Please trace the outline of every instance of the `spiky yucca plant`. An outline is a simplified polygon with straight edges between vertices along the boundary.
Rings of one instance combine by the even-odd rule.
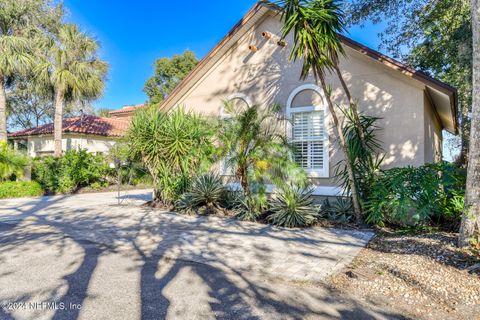
[[[273,224],[286,227],[303,227],[311,225],[316,221],[318,214],[318,210],[314,205],[312,196],[313,188],[302,189],[302,188],[287,186],[274,195],[271,201],[270,209],[273,213],[268,218]]]
[[[222,199],[226,191],[222,179],[217,175],[209,173],[195,178],[192,182],[188,192],[184,193],[176,203],[176,207],[177,209],[188,213],[203,208],[206,214],[215,213],[219,210],[221,210]]]
[[[135,160],[140,160],[153,178],[155,198],[151,205],[161,205],[170,207],[179,196],[187,190],[192,177],[206,171],[210,164],[211,156],[213,151],[212,136],[215,129],[206,119],[196,114],[181,108],[168,112],[161,111],[154,106],[138,110],[132,119],[127,138],[129,143],[131,158]]]

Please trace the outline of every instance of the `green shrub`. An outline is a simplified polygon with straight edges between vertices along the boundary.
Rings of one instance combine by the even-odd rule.
[[[0,182],[0,199],[8,198],[23,197],[27,197],[40,196],[44,194],[44,192],[41,186],[38,182],[32,181],[8,181],[4,182]]]
[[[96,191],[102,190],[103,189],[107,187],[108,187],[109,184],[106,182],[95,182],[90,185],[90,188]]]
[[[33,163],[32,172],[32,179],[40,183],[44,189],[48,193],[54,193],[58,190],[60,174],[61,170],[59,162],[59,159],[52,156],[45,156],[43,157],[34,159]]]
[[[176,203],[176,208],[182,211],[188,212],[197,211],[202,208],[204,209],[204,213],[208,214],[215,213],[221,209],[222,198],[225,194],[225,188],[222,180],[219,176],[212,174],[205,174],[194,179],[187,193],[184,193]]]
[[[389,169],[382,172],[371,185],[371,194],[366,204],[367,214],[367,222],[379,225],[387,223],[403,226],[420,226],[450,220],[456,215],[460,217],[461,211],[459,207],[461,199],[459,198],[464,189],[464,178],[453,166],[445,164],[428,164],[417,168],[411,167]]]
[[[45,190],[50,193],[60,192],[63,193],[70,193],[81,187],[84,187],[96,182],[102,182],[105,178],[108,172],[108,167],[104,159],[101,155],[96,155],[89,153],[84,149],[78,150],[69,150],[63,156],[58,158],[51,156],[40,157],[34,160],[32,172],[32,178],[40,183]]]
[[[274,195],[271,201],[270,211],[273,212],[268,218],[273,224],[288,227],[303,227],[311,225],[317,220],[318,214],[318,209],[313,204],[313,200],[312,196],[313,190],[312,188],[305,189],[287,186]]]
[[[28,158],[20,153],[14,150],[4,141],[0,141],[0,181],[8,179],[13,176],[18,177],[22,177],[24,168],[28,165]]]
[[[107,170],[107,166],[102,156],[90,153],[85,149],[80,149],[78,150],[69,150],[60,158],[61,174],[64,177],[69,177],[74,187],[82,187],[98,181],[104,176]]]
[[[59,178],[58,189],[55,191],[66,194],[68,193],[72,193],[75,189],[77,187],[75,183],[71,177],[67,175],[63,175]]]

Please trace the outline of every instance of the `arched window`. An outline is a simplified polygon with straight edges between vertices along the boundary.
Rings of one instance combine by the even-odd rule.
[[[287,135],[291,142],[295,147],[295,161],[312,177],[329,177],[328,135],[325,126],[325,119],[326,115],[325,108],[326,105],[323,90],[317,86],[312,84],[305,84],[295,89],[288,98],[286,111],[289,122],[287,129]]]
[[[236,93],[229,95],[225,100],[231,103],[232,103],[234,108],[238,110],[243,110],[247,108],[248,107],[253,105],[252,102],[249,97],[242,93]],[[227,118],[228,116],[224,109],[224,108],[223,104],[220,110],[220,117],[223,118]]]

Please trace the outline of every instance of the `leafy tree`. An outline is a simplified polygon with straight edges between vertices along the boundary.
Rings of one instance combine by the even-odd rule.
[[[325,74],[326,70],[333,71],[338,70],[338,54],[342,52],[340,40],[337,35],[345,29],[342,18],[343,13],[337,2],[333,0],[315,0],[309,1],[287,0],[283,2],[282,18],[284,23],[282,30],[282,37],[284,38],[293,31],[294,43],[292,47],[290,58],[294,60],[303,60],[303,66],[300,78],[305,79],[312,73],[317,81],[319,80],[326,96],[328,107],[334,123],[345,159],[350,159],[349,152],[337,113],[330,96],[331,88],[326,84]],[[346,160],[345,164],[355,212],[358,223],[361,219],[362,211],[355,181],[354,169],[351,162]],[[350,94],[348,93],[351,108],[356,106],[352,102]],[[358,122],[358,113],[354,107],[355,119]],[[341,78],[341,72],[336,72]]]
[[[60,156],[62,151],[62,124],[65,102],[82,102],[92,100],[98,98],[104,90],[104,81],[108,66],[106,63],[98,58],[98,51],[99,45],[96,41],[80,31],[76,25],[70,24],[63,24],[48,45],[45,54],[45,58],[36,69],[36,72],[39,82],[46,86],[48,90],[53,93],[55,110],[54,124],[55,156]]]
[[[53,121],[54,109],[51,98],[38,93],[31,78],[27,77],[21,77],[11,86],[7,102],[7,119],[9,128],[18,129],[25,129],[39,126],[40,125]]]
[[[3,0],[0,4],[0,141],[6,141],[7,136],[6,133],[6,102],[7,97],[6,93],[6,89],[18,75],[25,75],[32,67],[35,59],[33,53],[35,45],[34,39],[38,33],[43,31],[53,21],[58,20],[59,12],[61,12],[61,7],[56,7],[50,6],[49,0]]]
[[[155,74],[147,80],[144,87],[144,92],[149,96],[149,103],[157,105],[164,100],[167,96],[176,86],[181,80],[183,80],[196,65],[198,61],[195,55],[192,51],[186,50],[182,55],[175,55],[171,58],[161,58],[155,61]]]
[[[461,144],[459,163],[465,165],[467,160],[469,141],[470,120],[468,116],[471,110],[472,68],[472,33],[469,1],[465,0],[352,0],[348,10],[350,24],[359,24],[371,19],[375,23],[383,22],[387,24],[385,31],[380,34],[383,48],[392,55],[415,68],[423,71],[457,88],[459,100],[458,108]]]
[[[472,12],[473,46],[473,88],[472,111],[473,116],[472,120],[471,141],[468,167],[467,170],[467,182],[466,189],[465,204],[459,238],[459,245],[465,246],[471,242],[472,238],[476,236],[478,241],[480,241],[480,150],[480,21],[480,2],[477,0],[471,0]]]
[[[127,142],[129,142],[132,158],[140,160],[146,167],[153,179],[155,199],[152,204],[157,205],[170,206],[178,199],[179,195],[186,191],[192,177],[206,170],[209,166],[214,149],[212,139],[214,128],[208,121],[193,113],[178,109],[168,113],[163,112],[154,106],[138,110],[133,117],[131,125],[129,129]]]

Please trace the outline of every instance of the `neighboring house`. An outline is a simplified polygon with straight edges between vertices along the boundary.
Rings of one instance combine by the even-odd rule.
[[[253,7],[176,88],[161,105],[165,111],[180,106],[206,114],[222,116],[222,100],[233,100],[239,108],[246,105],[255,105],[260,108],[273,103],[279,103],[290,120],[286,133],[297,146],[302,158],[301,165],[309,174],[317,186],[315,195],[336,195],[340,191],[334,177],[334,166],[343,156],[335,140],[335,130],[324,98],[325,94],[312,77],[300,82],[301,62],[291,63],[288,56],[294,39],[291,35],[286,38],[286,47],[279,43],[282,24],[275,6],[259,3]],[[358,100],[360,110],[366,114],[380,117],[378,137],[381,141],[385,154],[385,167],[416,166],[442,160],[442,130],[457,133],[456,112],[456,89],[449,86],[382,54],[345,37],[341,37],[347,55],[340,60],[340,67],[354,98]],[[347,101],[336,75],[327,74],[327,80],[332,89],[332,98],[336,104],[346,106]]]
[[[86,149],[90,152],[95,153],[103,153],[108,152],[118,138],[125,134],[130,123],[129,118],[107,118],[88,115],[84,115],[86,116],[63,119],[62,151],[77,149]],[[32,157],[51,154],[54,154],[54,140],[53,133],[54,127],[53,122],[42,126],[10,133],[7,138],[13,142],[16,149],[19,144],[26,146],[28,155]]]
[[[109,116],[112,118],[119,119],[123,119],[130,120],[133,115],[134,111],[138,108],[140,108],[144,106],[143,104],[138,104],[136,105],[131,105],[125,106],[120,109],[111,111],[109,112]]]

